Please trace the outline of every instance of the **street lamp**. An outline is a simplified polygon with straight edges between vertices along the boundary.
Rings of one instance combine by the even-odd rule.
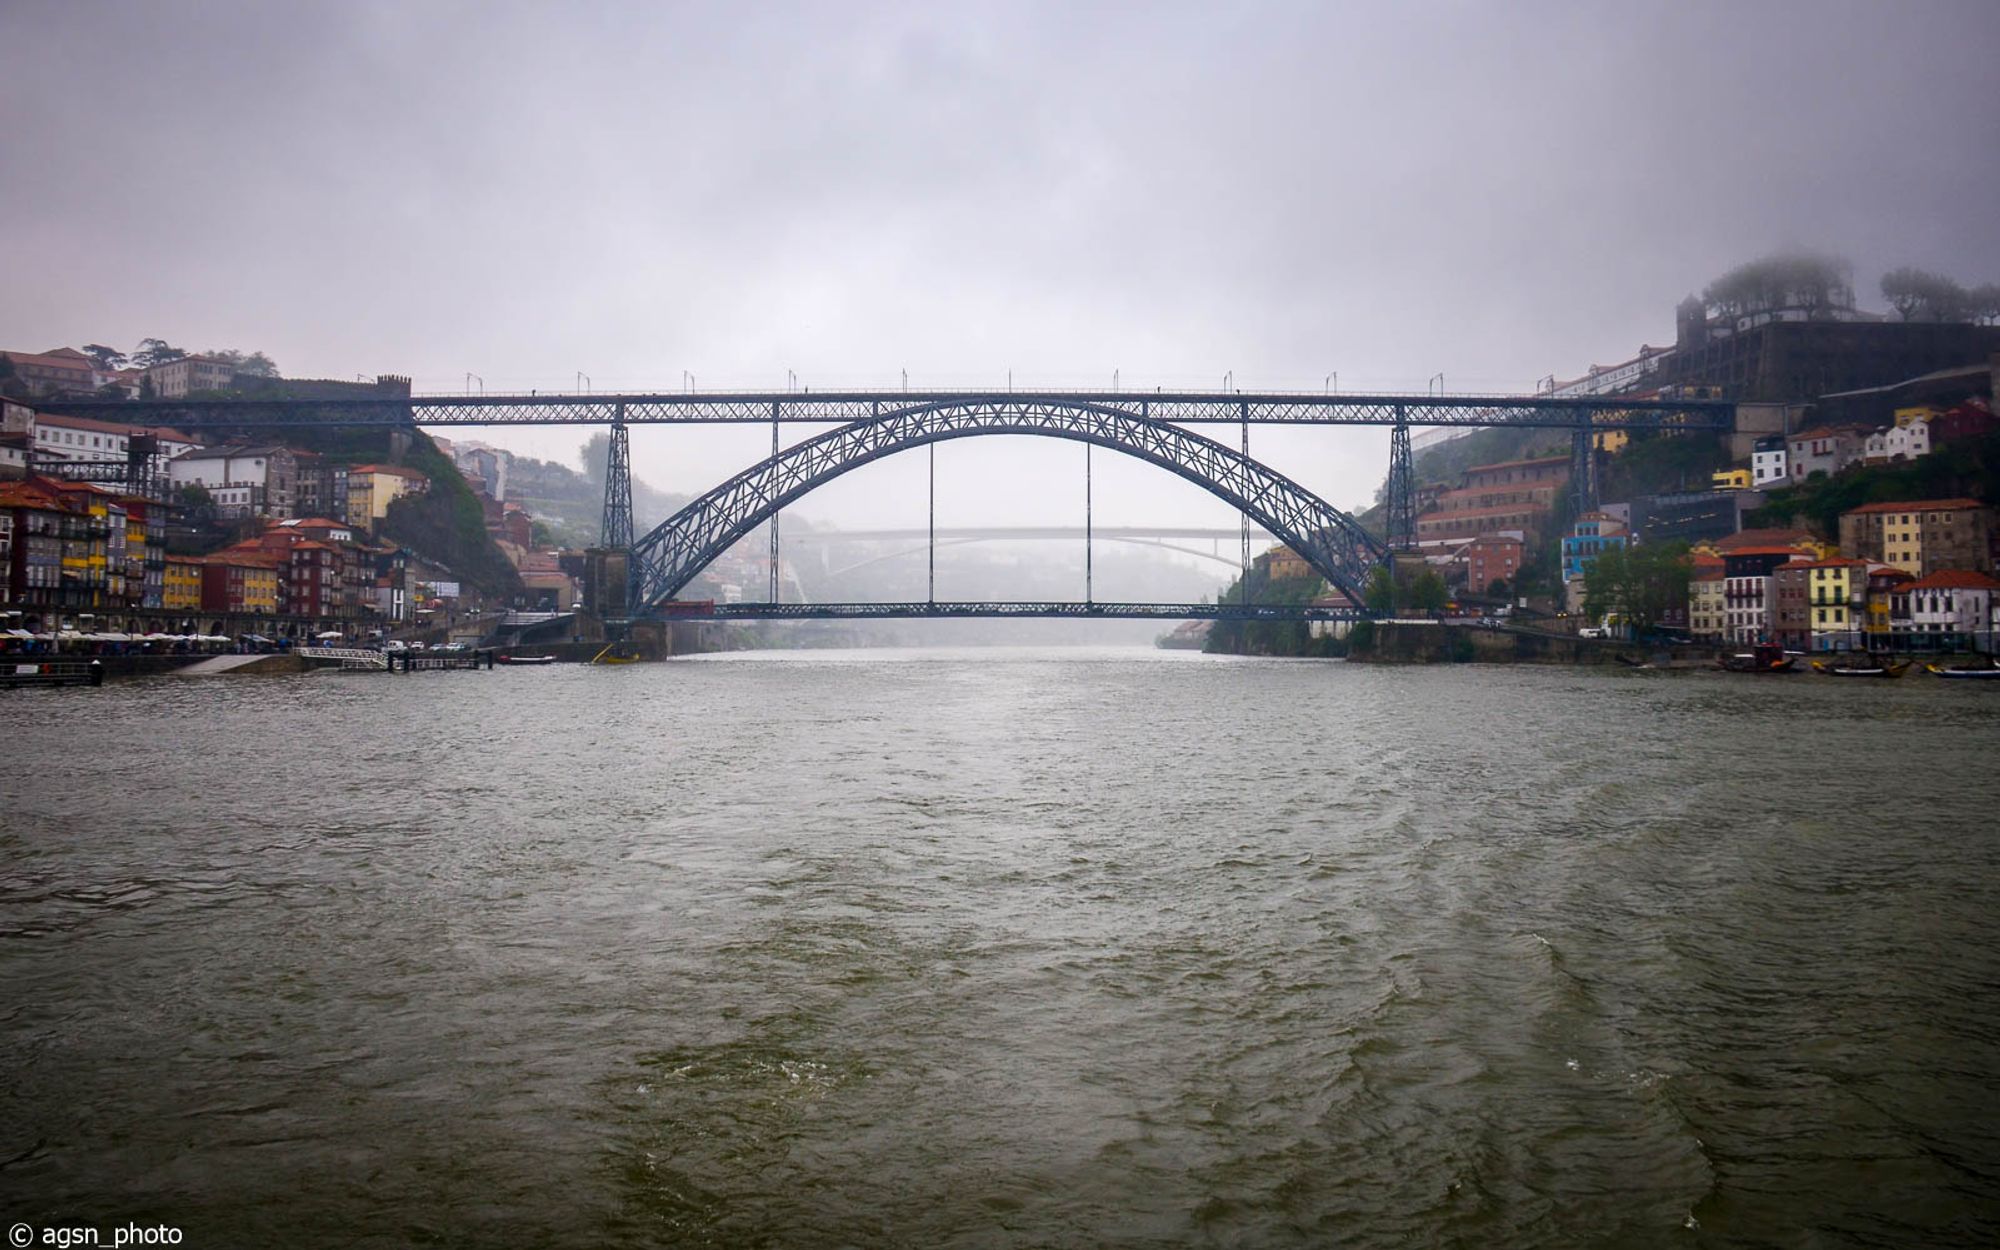
[[[1441,398],[1444,394],[1444,380],[1445,376],[1443,372],[1440,372],[1431,378],[1427,384],[1427,394],[1431,393],[1431,384],[1435,384],[1436,388],[1435,393]]]
[[[465,376],[466,378],[466,390],[469,395],[472,390],[472,386],[475,380],[478,382],[479,392],[482,396],[484,392],[484,382],[483,377],[474,373],[468,371]]]
[[[587,393],[591,390],[592,380],[589,375],[579,370],[575,373],[580,392]]]
[[[1233,369],[1225,373],[1223,388],[1225,392],[1229,392],[1233,390]]]
[[[694,380],[693,376],[690,372],[683,370],[684,383],[686,388],[687,393],[693,394],[694,389]]]
[[[1326,393],[1331,394],[1337,387],[1337,382],[1338,374],[1336,370],[1327,374],[1324,382]]]

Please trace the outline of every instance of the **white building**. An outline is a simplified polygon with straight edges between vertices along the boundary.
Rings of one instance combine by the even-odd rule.
[[[1864,441],[1854,430],[1818,427],[1791,435],[1788,440],[1788,466],[1792,482],[1802,482],[1815,472],[1823,472],[1829,476],[1835,475],[1862,457]]]
[[[154,396],[163,399],[178,399],[197,391],[226,390],[233,384],[234,365],[207,356],[188,356],[180,359],[153,366],[145,370],[145,376],[151,383]]]
[[[151,435],[155,441],[150,467],[155,475],[166,476],[170,461],[201,446],[190,434],[164,427],[144,427],[77,417],[30,413],[30,450],[37,458],[53,460],[126,462],[132,438]]]
[[[1758,439],[1755,444],[1752,458],[1753,488],[1758,489],[1786,485],[1788,480],[1788,455],[1786,439],[1780,434]]]
[[[1915,459],[1928,454],[1931,449],[1930,429],[1927,422],[1919,420],[1877,431],[1868,435],[1863,453],[1864,459],[1873,462]]]
[[[169,464],[171,480],[175,487],[196,486],[206,490],[225,516],[259,515],[286,518],[291,516],[297,478],[295,458],[289,449],[281,446],[229,446],[193,450],[176,458]]]
[[[1907,630],[1912,639],[1929,636],[1940,640],[1955,639],[1950,645],[1970,645],[1979,650],[1992,651],[1994,639],[1993,604],[2000,582],[1987,574],[1971,570],[1941,570],[1895,589],[1891,598],[1892,631]]]

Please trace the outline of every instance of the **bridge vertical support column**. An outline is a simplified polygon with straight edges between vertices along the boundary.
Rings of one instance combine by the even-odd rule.
[[[1247,513],[1240,513],[1241,563],[1240,569],[1241,603],[1247,605],[1250,600],[1251,545],[1249,535],[1249,517]],[[1239,414],[1241,421],[1241,455],[1245,465],[1252,464],[1250,454],[1249,411],[1247,403],[1239,403]]]
[[[629,550],[633,542],[628,430],[624,420],[625,405],[621,402],[617,405],[615,418],[610,433],[600,540],[600,546],[612,549]]]
[[[779,572],[780,550],[779,514],[774,511],[770,518],[770,544],[768,601],[776,605],[780,600],[780,576]],[[773,400],[771,404],[771,455],[773,461],[777,460],[780,450],[780,401]]]
[[[1585,423],[1574,430],[1572,436],[1570,483],[1575,515],[1579,517],[1597,509],[1599,499],[1597,464],[1592,431],[1587,413],[1584,418]]]
[[[1391,461],[1387,485],[1387,534],[1390,547],[1397,550],[1414,548],[1416,543],[1414,471],[1406,412],[1402,404],[1395,407],[1396,422],[1392,428]]]

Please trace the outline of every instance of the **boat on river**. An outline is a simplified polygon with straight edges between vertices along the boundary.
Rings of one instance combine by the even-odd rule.
[[[1758,644],[1750,651],[1723,657],[1718,662],[1718,667],[1725,671],[1748,673],[1784,673],[1793,671],[1797,658],[1787,653],[1777,644]]]
[[[504,665],[544,665],[556,663],[558,658],[551,654],[523,655],[502,654],[497,657],[497,662]]]
[[[1926,671],[1938,677],[1954,679],[1981,679],[2000,681],[2000,667],[1992,667],[1972,669],[1964,668],[1949,668],[1936,664],[1926,664]]]
[[[1868,665],[1839,665],[1815,660],[1810,663],[1813,669],[1823,675],[1848,677],[1898,678],[1911,666],[1909,661],[1897,663]]]

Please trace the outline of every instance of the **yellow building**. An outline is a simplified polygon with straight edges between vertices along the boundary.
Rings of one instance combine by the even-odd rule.
[[[1280,545],[1269,549],[1264,558],[1267,563],[1267,575],[1272,580],[1314,577],[1316,573],[1305,559],[1286,546]]]
[[[1689,583],[1689,632],[1698,639],[1721,639],[1726,631],[1726,608],[1724,567],[1719,561],[1696,564]]]
[[[1899,568],[1878,565],[1866,573],[1863,632],[1870,650],[1888,646],[1891,633],[1892,597],[1895,592],[1915,580],[1914,575]]]
[[[1712,489],[1719,491],[1749,490],[1752,486],[1752,474],[1749,468],[1733,468],[1718,471],[1712,474]]]
[[[1829,558],[1808,562],[1801,566],[1807,571],[1807,621],[1813,651],[1849,649],[1860,646],[1866,618],[1868,579],[1867,562],[1856,559]]]
[[[174,611],[197,612],[201,610],[202,587],[202,560],[193,556],[168,555],[165,560],[162,605],[165,610]]]
[[[420,492],[428,489],[429,479],[418,471],[400,466],[384,465],[359,465],[348,469],[348,493],[346,522],[355,529],[370,529],[385,516],[389,503],[405,494]]]
[[[242,609],[253,614],[276,615],[279,609],[280,575],[277,566],[270,564],[247,565],[243,566]]]
[[[1927,405],[1901,408],[1894,410],[1894,424],[1898,427],[1906,427],[1915,422],[1929,423],[1941,414],[1941,409]]]
[[[113,520],[109,492],[92,484],[80,482],[61,482],[53,488],[84,520],[62,544],[61,575],[64,585],[82,590],[81,600],[75,606],[106,607],[106,594],[111,582],[109,550]],[[121,590],[124,571],[122,567],[117,570]]]

